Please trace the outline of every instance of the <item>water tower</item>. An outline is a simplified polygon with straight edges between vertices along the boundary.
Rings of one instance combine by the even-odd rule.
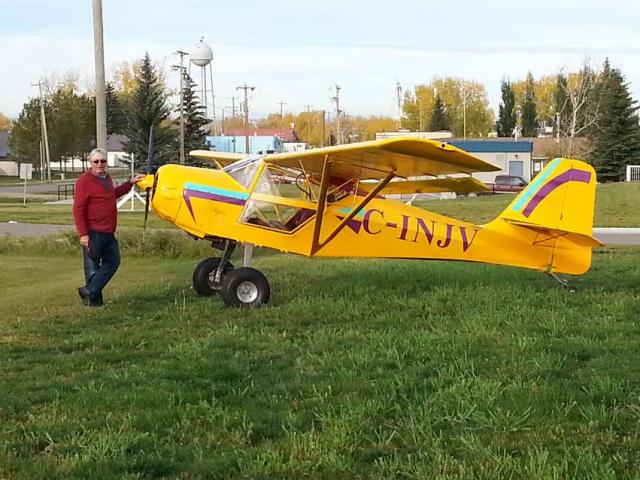
[[[193,65],[200,70],[200,79],[199,84],[200,96],[200,100],[204,109],[204,114],[205,118],[212,120],[214,132],[216,134],[216,125],[215,98],[213,88],[212,63],[213,57],[213,52],[210,46],[204,42],[204,36],[200,41],[193,46],[189,54],[190,61],[189,66],[189,74],[191,77],[191,66]]]

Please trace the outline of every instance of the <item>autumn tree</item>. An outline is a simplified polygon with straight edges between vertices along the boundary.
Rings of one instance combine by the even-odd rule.
[[[126,128],[123,132],[128,138],[124,146],[126,152],[134,155],[136,167],[146,163],[151,127],[153,127],[154,162],[160,165],[177,160],[177,132],[171,125],[169,117],[170,109],[167,103],[168,94],[147,52],[142,62],[140,70],[135,76],[136,86],[131,99],[131,103],[127,116]]]
[[[414,88],[414,92],[407,91],[404,98],[403,109],[402,127],[407,129],[424,131],[429,125],[430,118],[436,101],[436,91],[440,98],[446,113],[450,129],[454,135],[459,136],[486,136],[491,130],[493,122],[493,113],[489,106],[486,89],[482,84],[475,82],[457,78],[435,78],[430,84],[419,85]]]
[[[0,131],[6,131],[11,129],[12,125],[12,121],[5,115],[1,112],[0,113]]]
[[[624,179],[626,165],[630,163],[637,164],[640,160],[640,140],[638,122],[638,107],[630,95],[627,84],[620,70],[611,67],[607,58],[600,76],[599,97],[600,106],[597,127],[591,131],[592,151],[590,156],[595,167],[600,181],[620,181]]]
[[[501,87],[501,102],[499,106],[499,115],[497,125],[497,133],[499,137],[511,137],[516,126],[515,101],[515,96],[511,84],[508,80],[502,80]]]

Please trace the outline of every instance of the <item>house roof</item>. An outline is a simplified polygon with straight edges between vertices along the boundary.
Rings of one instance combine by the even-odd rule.
[[[8,143],[9,135],[10,131],[0,131],[0,158],[4,158],[8,157],[9,153],[10,153]]]
[[[118,134],[111,134],[107,136],[107,151],[112,152],[120,152],[124,151],[123,144],[128,141],[128,137],[124,135]]]
[[[279,138],[284,142],[291,143],[301,142],[294,128],[251,128],[247,130],[249,136],[275,136]],[[228,136],[245,136],[245,129],[241,127],[239,128],[228,128],[225,133]]]
[[[533,145],[530,139],[516,141],[512,139],[490,139],[486,140],[480,139],[466,140],[454,139],[447,142],[461,149],[471,153],[490,153],[497,152],[504,153],[508,152],[519,153],[531,153],[533,150]]]

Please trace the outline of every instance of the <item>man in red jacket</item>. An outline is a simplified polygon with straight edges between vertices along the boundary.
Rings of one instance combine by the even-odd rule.
[[[77,289],[84,306],[103,306],[102,290],[117,271],[120,263],[120,256],[118,243],[114,235],[117,223],[117,214],[116,199],[130,190],[145,175],[138,175],[115,188],[111,177],[107,171],[107,155],[103,149],[93,149],[89,155],[90,169],[78,178],[75,188],[73,212],[80,243],[83,248],[84,266],[86,285]]]

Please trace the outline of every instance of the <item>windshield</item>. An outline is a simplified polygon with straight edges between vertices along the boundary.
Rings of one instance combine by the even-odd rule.
[[[246,189],[249,188],[261,164],[262,158],[260,157],[250,157],[248,158],[239,160],[223,168],[223,170],[231,176],[241,185]]]

